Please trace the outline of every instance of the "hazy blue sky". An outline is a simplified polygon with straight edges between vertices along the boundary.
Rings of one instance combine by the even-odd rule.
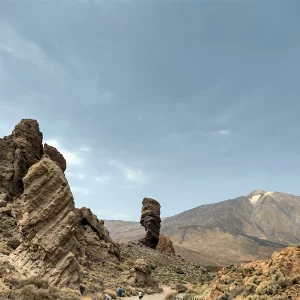
[[[0,0],[0,136],[7,135],[22,118],[36,118],[46,139],[66,156],[68,164],[67,176],[78,207],[89,206],[100,218],[138,220],[143,196],[154,197],[162,204],[162,216],[169,216],[199,205],[244,195],[257,188],[273,191],[281,191],[300,195],[300,1],[222,0],[199,1],[145,0],[47,0]]]

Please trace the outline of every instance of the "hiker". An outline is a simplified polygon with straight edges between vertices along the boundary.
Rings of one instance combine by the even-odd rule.
[[[124,290],[120,287],[119,286],[118,292],[118,296],[121,297],[122,297],[123,291]]]
[[[143,298],[143,294],[140,290],[139,295],[139,300],[141,300]]]

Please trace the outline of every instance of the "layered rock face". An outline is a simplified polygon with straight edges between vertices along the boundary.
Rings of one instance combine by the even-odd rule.
[[[52,160],[60,167],[63,172],[65,171],[67,166],[65,158],[63,156],[56,148],[45,143],[44,147],[44,151],[45,155],[49,157]]]
[[[173,243],[170,238],[161,234],[160,233],[159,240],[159,241],[156,247],[156,249],[162,253],[169,255],[175,256],[175,250],[173,244]]]
[[[144,198],[142,204],[142,213],[140,223],[145,229],[147,233],[146,232],[146,236],[142,239],[139,241],[151,248],[156,248],[157,244],[158,244],[161,224],[160,211],[160,204],[156,200],[149,198]]]
[[[74,208],[74,200],[64,173],[66,169],[66,161],[61,153],[55,148],[46,144],[43,149],[42,140],[43,136],[39,129],[39,124],[35,120],[23,119],[15,128],[12,134],[0,140],[0,250],[5,256],[20,273],[21,277],[28,277],[37,275],[48,281],[52,285],[60,287],[67,286],[78,289],[80,281],[88,286],[94,281],[93,276],[83,276],[92,270],[98,275],[103,267],[103,263],[110,262],[118,264],[120,259],[120,251],[118,245],[111,239],[103,221],[99,221],[95,215],[87,208],[78,209]]]
[[[96,263],[100,261],[107,260],[115,262],[119,262],[120,256],[120,249],[116,244],[111,238],[108,231],[104,225],[104,221],[100,220],[92,213],[90,209],[84,207],[80,209],[76,209],[76,218],[77,228],[76,237],[79,242],[81,246],[80,253],[80,261],[82,265],[89,267],[90,263]]]
[[[30,167],[41,159],[43,152],[42,140],[43,136],[39,129],[37,121],[29,119],[23,119],[15,128],[12,134],[0,140],[0,194],[6,193],[13,196],[17,196],[23,192],[23,184],[22,180]]]
[[[43,157],[41,161],[31,167],[23,180],[24,186],[24,192],[21,196],[24,202],[23,213],[23,217],[18,224],[22,239],[22,243],[10,256],[15,267],[22,271],[28,276],[38,275],[41,276],[51,284],[58,286],[70,286],[78,289],[79,279],[79,265],[77,259],[80,247],[78,242],[75,237],[76,229],[76,220],[74,202],[73,197],[66,179],[61,169],[49,158]]]

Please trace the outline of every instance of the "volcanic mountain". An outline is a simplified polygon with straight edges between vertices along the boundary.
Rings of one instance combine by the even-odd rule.
[[[300,197],[280,192],[266,192],[262,190],[255,190],[248,195],[208,205],[203,205],[162,220],[161,232],[170,237],[175,246],[176,253],[183,257],[205,265],[228,265],[250,260],[263,259],[269,258],[274,251],[284,247],[289,244],[300,244]],[[114,239],[123,240],[136,240],[143,236],[144,230],[138,222],[106,221],[106,225]]]

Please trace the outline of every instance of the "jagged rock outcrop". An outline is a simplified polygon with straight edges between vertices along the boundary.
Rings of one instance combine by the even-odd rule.
[[[8,194],[14,196],[21,194],[23,191],[23,184],[22,180],[30,167],[41,159],[43,152],[42,140],[43,136],[39,129],[39,126],[36,120],[27,119],[23,119],[15,128],[12,134],[0,140],[0,194]]]
[[[240,265],[233,265],[226,268],[222,268],[206,290],[203,290],[203,299],[207,300],[222,299],[237,299],[241,300],[252,299],[286,299],[299,300],[300,290],[300,248],[296,247],[289,247],[273,253],[271,259],[264,261],[260,261],[246,262]]]
[[[143,259],[137,259],[134,264],[134,268],[135,274],[134,281],[137,287],[147,287],[153,285],[155,282],[154,278],[152,277],[152,273],[151,268],[147,262]]]
[[[155,199],[149,198],[144,198],[142,204],[142,211],[140,223],[145,229],[147,233],[146,232],[146,236],[142,239],[139,241],[141,242],[147,246],[151,248],[156,248],[159,238],[161,224],[160,211],[160,204]]]
[[[63,172],[65,171],[67,166],[66,161],[62,154],[54,147],[45,143],[44,148],[44,152],[46,156],[47,156],[52,160],[61,168]]]
[[[164,235],[160,234],[158,243],[156,247],[156,249],[162,253],[169,255],[175,255],[175,250],[173,244],[173,243],[170,238]]]
[[[112,240],[107,229],[105,228],[103,220],[98,220],[97,216],[92,213],[90,209],[84,207],[80,209],[76,209],[76,215],[77,231],[76,236],[81,245],[81,264],[88,264],[93,261],[102,260],[109,260],[113,261],[118,262],[120,258],[120,250],[116,243]]]
[[[74,202],[68,183],[61,169],[50,158],[44,157],[31,167],[23,180],[24,186],[24,192],[22,196],[24,203],[23,212],[23,216],[19,223],[19,228],[22,239],[22,243],[10,256],[11,260],[16,268],[28,276],[38,275],[41,276],[51,284],[57,286],[67,286],[78,288],[79,280],[79,266],[77,258],[79,254],[80,245],[75,237],[76,229],[76,220]]]

